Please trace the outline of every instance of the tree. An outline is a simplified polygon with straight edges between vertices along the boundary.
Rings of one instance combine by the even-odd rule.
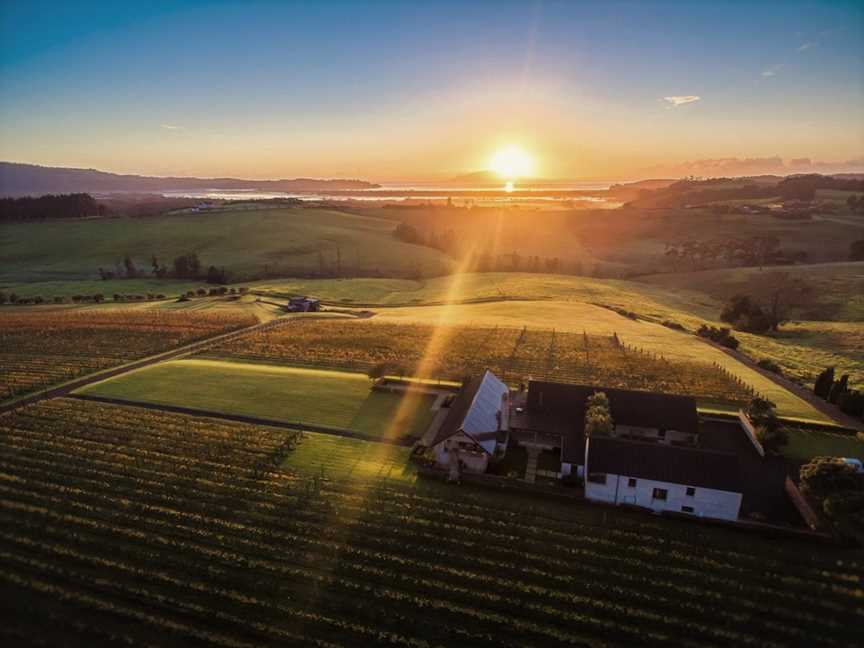
[[[828,402],[837,404],[839,396],[848,390],[848,381],[849,377],[848,374],[843,374],[839,380],[833,383],[828,394]]]
[[[753,397],[744,411],[756,429],[756,437],[767,453],[775,454],[779,453],[780,449],[788,444],[788,433],[782,428],[775,411],[776,405],[772,401],[759,397]]]
[[[834,367],[828,367],[820,373],[815,382],[814,389],[814,394],[823,399],[827,400],[834,383]]]
[[[835,457],[820,456],[813,459],[807,464],[802,466],[799,473],[802,487],[807,493],[820,500],[838,492],[859,490],[862,486],[862,476],[858,474],[854,468],[840,459]]]
[[[770,329],[777,331],[780,325],[789,319],[791,309],[804,307],[812,303],[815,292],[810,284],[801,278],[792,276],[789,272],[772,271],[756,274],[751,277],[749,284],[750,292],[754,301],[760,305],[770,319]]]
[[[587,407],[585,416],[584,431],[586,436],[612,436],[614,429],[614,424],[611,414],[607,395],[603,392],[597,392],[588,397],[586,403]]]
[[[125,275],[128,278],[136,278],[139,276],[139,272],[132,259],[128,254],[124,258],[123,263]]]
[[[195,279],[199,278],[201,271],[201,262],[196,253],[192,252],[176,257],[173,261],[173,274],[175,278],[184,278]]]

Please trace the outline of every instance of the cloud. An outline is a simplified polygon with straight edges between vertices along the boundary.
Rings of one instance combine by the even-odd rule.
[[[166,130],[175,131],[184,130],[184,127],[176,125],[166,124],[160,124],[161,128]]]
[[[802,44],[796,48],[796,51],[801,52],[805,51],[809,49],[815,45],[815,43],[811,41],[810,41],[802,43]]]
[[[671,106],[675,107],[699,101],[701,98],[700,96],[688,95],[683,96],[669,96],[663,97],[663,101],[667,102]]]
[[[676,163],[669,163],[641,170],[639,175],[643,177],[717,177],[754,176],[766,174],[777,175],[785,175],[793,173],[860,173],[864,168],[864,157],[840,162],[832,162],[820,161],[805,157],[791,159],[788,164],[778,156],[765,157],[743,158],[733,157],[693,160]]]
[[[764,70],[761,74],[762,77],[772,77],[776,75],[784,66],[784,64],[776,64],[771,66]]]

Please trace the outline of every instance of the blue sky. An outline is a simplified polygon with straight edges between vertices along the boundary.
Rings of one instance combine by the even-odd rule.
[[[840,161],[864,156],[864,3],[856,2],[473,2],[243,2],[1,2],[0,13],[0,159],[97,168],[128,172],[255,176],[348,175],[381,178],[435,177],[478,168],[496,148],[513,142],[533,152],[545,176],[631,175],[638,169],[702,158],[783,156]]]

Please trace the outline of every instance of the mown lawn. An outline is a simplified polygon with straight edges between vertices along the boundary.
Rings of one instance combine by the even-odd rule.
[[[283,464],[284,468],[300,473],[325,476],[331,478],[362,477],[414,480],[416,474],[408,460],[410,449],[406,447],[310,432],[305,432],[295,450],[290,453]]]
[[[854,457],[864,460],[864,441],[854,435],[850,435],[796,428],[788,430],[789,438],[789,444],[783,449],[783,453],[790,461],[805,463],[818,456]]]
[[[370,381],[363,374],[212,360],[187,359],[159,364],[86,387],[80,393],[149,403],[170,405],[291,422],[298,422],[347,429],[375,438],[397,438],[408,435],[420,436],[432,420],[431,398],[415,396],[407,400],[392,394],[372,392]]]

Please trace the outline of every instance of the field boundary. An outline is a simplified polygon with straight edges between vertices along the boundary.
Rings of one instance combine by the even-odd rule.
[[[767,370],[759,366],[757,362],[742,352],[725,347],[711,340],[705,339],[704,342],[727,354],[734,359],[762,375],[822,413],[840,427],[852,429],[857,432],[864,431],[864,423],[842,412],[835,406],[819,398],[809,390],[783,376]]]
[[[407,447],[411,447],[414,443],[414,438],[387,439],[373,438],[348,429],[302,422],[303,421],[291,422],[252,416],[227,413],[181,406],[167,405],[109,397],[80,394],[69,394],[67,397],[79,400],[97,402],[106,404],[135,407],[201,417],[214,418],[236,422],[301,431],[306,431],[360,440],[368,442]]]
[[[73,391],[82,387],[167,360],[202,351],[212,344],[228,340],[245,335],[256,330],[265,330],[289,322],[290,320],[275,319],[270,321],[257,324],[207,338],[190,343],[177,348],[146,357],[70,380],[37,392],[24,395],[0,404],[0,414],[47,399],[69,395]]]

